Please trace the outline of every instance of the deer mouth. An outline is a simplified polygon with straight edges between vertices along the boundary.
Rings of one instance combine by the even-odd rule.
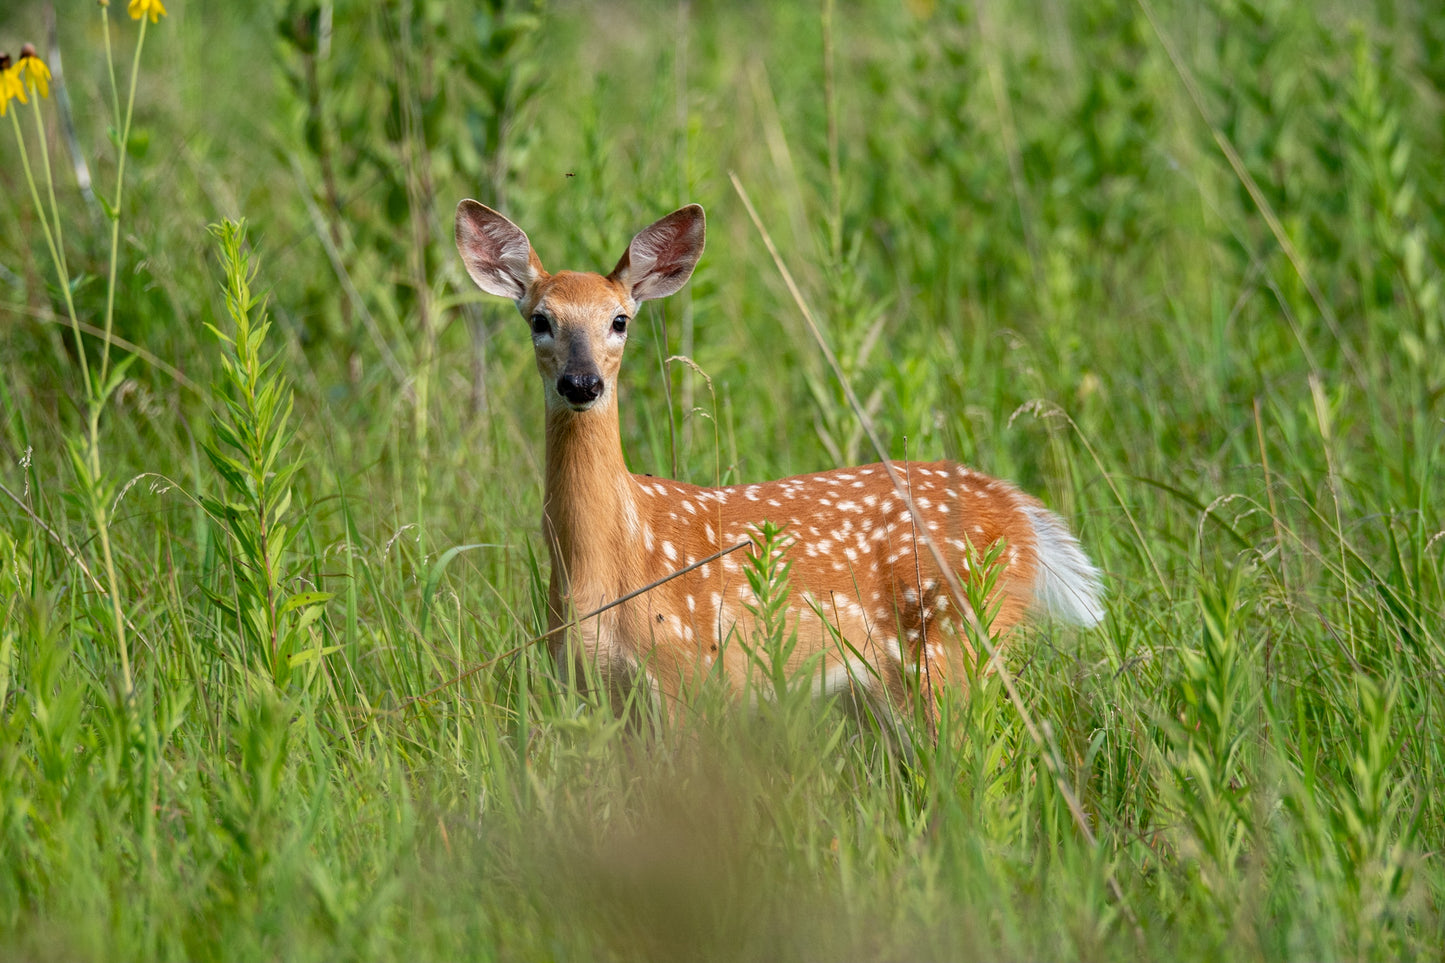
[[[571,398],[560,391],[548,391],[547,406],[549,410],[554,411],[572,413],[583,413],[593,409],[604,403],[607,397],[607,392],[605,388],[595,397]]]

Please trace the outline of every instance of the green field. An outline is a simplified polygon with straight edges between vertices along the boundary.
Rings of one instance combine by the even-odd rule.
[[[1445,160],[1445,16],[1427,0],[1092,0],[626,4],[331,0],[185,3],[142,29],[120,1],[55,0],[56,60],[41,1],[0,8],[0,51],[34,41],[56,77],[0,119],[0,960],[339,959],[669,960],[1438,959],[1445,940]],[[623,374],[622,431],[631,469],[717,485],[877,460],[866,422],[891,458],[954,458],[1022,485],[1067,518],[1107,576],[1106,622],[1091,632],[1037,624],[1009,641],[1013,701],[996,674],[945,700],[944,738],[912,740],[809,696],[806,680],[749,709],[705,686],[680,720],[620,719],[561,686],[542,645],[548,557],[540,536],[543,405],[525,322],[469,284],[451,239],[461,197],[480,198],[524,227],[549,268],[610,269],[634,232],[687,201],[707,207],[709,247],[690,285],[638,317]],[[855,410],[807,327],[778,265],[790,272],[864,411]],[[779,254],[775,262],[742,201],[745,191]]]

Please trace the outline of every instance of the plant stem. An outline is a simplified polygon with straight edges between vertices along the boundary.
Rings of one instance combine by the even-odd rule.
[[[85,384],[87,429],[84,443],[83,472],[82,480],[96,528],[107,578],[107,587],[121,664],[122,697],[128,701],[133,690],[125,618],[119,598],[119,588],[109,536],[106,506],[101,490],[101,467],[99,454],[98,425],[103,402],[100,384],[91,379],[63,249],[58,208],[37,98],[34,105],[37,129],[47,181],[47,194],[51,204],[48,212],[40,197],[20,127],[17,111],[11,118],[26,179],[42,228],[66,305]],[[109,333],[107,329],[106,343],[108,349]],[[53,229],[50,220],[53,216],[55,221]]]
[[[46,216],[34,179],[19,123],[17,111],[12,117],[21,163],[35,208],[40,215],[40,222],[50,254],[59,274],[58,281],[65,300],[84,379],[88,390],[90,383],[88,365],[82,342],[69,279],[64,266],[65,262],[55,235]],[[51,196],[54,203],[52,186]]]
[[[54,223],[54,236],[51,249],[60,277],[62,291],[72,322],[78,324],[73,302],[67,258],[65,252],[62,224],[54,186],[54,180],[40,107],[39,98],[32,98],[33,114],[42,163],[46,178],[47,196],[50,206],[50,215]],[[79,351],[79,340],[77,336],[77,348]]]
[[[120,221],[120,210],[123,197],[126,160],[141,57],[147,31],[148,19],[142,18],[140,22],[140,32],[134,55],[125,114],[120,137],[115,200],[111,212],[112,230],[104,328],[106,336],[103,344],[100,381],[103,386],[108,370],[110,347],[110,335],[112,331],[118,259]]]
[[[101,5],[103,34],[107,71],[107,75],[109,79],[112,104],[112,113],[118,120],[120,115],[118,93],[115,78],[114,60],[110,35],[110,28],[108,10],[108,5]],[[142,31],[146,25],[142,20]]]

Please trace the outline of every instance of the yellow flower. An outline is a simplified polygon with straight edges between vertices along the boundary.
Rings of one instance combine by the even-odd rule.
[[[0,117],[5,114],[12,99],[18,100],[22,103],[28,102],[24,85],[20,78],[20,65],[13,65],[8,54],[0,54]]]
[[[168,14],[161,0],[129,0],[128,13],[132,19],[139,20],[148,15],[153,23],[157,22],[160,17]]]
[[[22,49],[20,59],[17,65],[17,72],[23,76],[25,82],[43,98],[48,98],[48,87],[51,75],[47,65],[38,56],[33,45],[27,43]]]

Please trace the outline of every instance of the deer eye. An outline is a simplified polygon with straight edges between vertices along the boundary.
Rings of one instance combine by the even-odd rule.
[[[530,326],[534,335],[546,335],[551,333],[550,323],[546,316],[540,312],[532,314],[530,321]]]
[[[618,314],[612,321],[611,328],[613,332],[620,334],[625,333],[629,319],[625,314]]]

